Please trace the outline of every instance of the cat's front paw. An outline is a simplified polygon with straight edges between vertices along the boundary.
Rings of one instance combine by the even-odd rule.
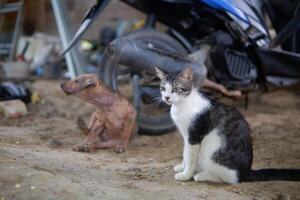
[[[174,171],[177,172],[182,172],[184,169],[184,165],[182,164],[178,164],[180,165],[176,165],[174,168]]]
[[[192,176],[189,175],[182,172],[179,173],[178,172],[175,176],[175,179],[178,181],[186,181],[190,180]]]

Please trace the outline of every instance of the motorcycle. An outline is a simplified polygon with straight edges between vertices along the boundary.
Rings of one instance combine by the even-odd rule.
[[[133,103],[138,112],[139,132],[143,134],[158,135],[174,130],[174,125],[168,113],[169,107],[164,105],[153,106],[155,100],[160,97],[159,82],[155,77],[154,65],[166,72],[178,72],[188,65],[193,68],[195,76],[195,84],[202,85],[209,80],[216,89],[220,86],[245,93],[252,91],[265,89],[268,82],[278,86],[292,84],[300,80],[300,20],[300,2],[291,0],[287,1],[267,0],[263,1],[235,0],[158,0],[151,1],[144,0],[121,0],[125,3],[147,14],[147,18],[143,29],[116,38],[108,47],[99,68],[99,76],[114,90],[118,90],[119,86],[118,81],[119,77],[129,74],[132,86]],[[96,4],[90,9],[70,44],[64,53],[71,48],[111,0],[98,0]],[[279,21],[276,13],[280,7],[288,13],[293,15],[287,15]],[[155,26],[157,21],[169,28],[164,32],[156,31]],[[268,20],[278,33],[273,39],[270,34],[270,28],[267,24]],[[276,47],[281,45],[282,49]]]

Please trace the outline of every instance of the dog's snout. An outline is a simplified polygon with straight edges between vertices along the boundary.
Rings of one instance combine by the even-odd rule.
[[[168,96],[166,96],[165,99],[167,101],[171,98]]]
[[[68,95],[72,93],[68,90],[70,89],[68,88],[66,83],[61,83],[60,86],[63,92]]]

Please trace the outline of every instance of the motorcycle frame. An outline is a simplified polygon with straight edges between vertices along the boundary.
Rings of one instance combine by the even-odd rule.
[[[241,31],[231,30],[227,25],[234,21],[224,10],[217,10],[206,5],[205,4],[204,0],[195,6],[194,1],[190,0],[162,0],[153,2],[146,0],[120,0],[123,2],[147,14],[147,19],[144,28],[155,28],[155,24],[156,20],[161,22],[167,26],[172,28],[170,32],[172,36],[187,48],[191,52],[193,49],[193,43],[200,38],[212,34],[217,30],[221,30],[235,34],[239,37],[244,33]],[[259,49],[260,48],[255,42],[248,38],[246,44],[243,44],[244,41],[240,41],[240,44],[248,55],[250,59],[258,69],[258,79],[255,81],[263,87],[265,87],[266,83],[267,70],[262,61]],[[97,4],[94,5],[87,14],[83,21],[82,25],[76,34],[75,37],[68,48],[64,52],[71,48],[76,41],[83,33],[92,22],[95,17],[100,14],[105,8],[109,4],[110,0],[97,0]],[[199,27],[195,27],[193,23],[200,24],[203,32],[194,29]],[[176,13],[176,15],[163,15],[167,12]],[[182,23],[182,19],[190,19],[192,20]],[[289,77],[290,73],[287,73],[283,76]],[[193,9],[201,9],[197,12]],[[200,15],[206,15],[203,19]],[[288,69],[295,66],[287,66]],[[196,32],[196,36],[192,34]],[[300,55],[299,58],[295,58],[300,60]]]

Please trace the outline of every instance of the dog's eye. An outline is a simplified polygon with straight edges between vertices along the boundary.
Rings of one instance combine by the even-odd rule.
[[[77,79],[75,79],[75,83],[79,83],[80,81]]]
[[[160,86],[160,90],[163,91],[165,91],[166,90],[164,86]]]

